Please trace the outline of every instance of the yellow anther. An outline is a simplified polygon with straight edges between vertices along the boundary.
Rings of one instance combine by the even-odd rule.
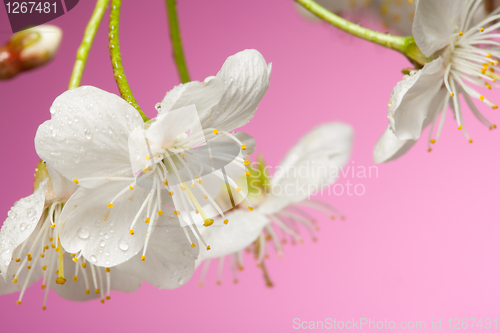
[[[462,130],[463,126],[461,124],[458,128],[458,130]]]
[[[180,215],[180,212],[176,210],[174,212],[175,215]]]
[[[17,283],[18,282],[17,278],[16,278],[12,280],[12,283]]]
[[[142,172],[145,173],[149,172],[148,171],[148,168],[143,168]]]
[[[95,293],[98,294],[100,293],[100,291],[98,287],[96,290],[95,288]]]
[[[195,214],[199,214],[199,213],[198,209],[195,209]]]
[[[218,134],[218,130],[216,129],[214,129],[213,132],[214,134]]]
[[[498,107],[498,105],[494,105],[493,104],[492,109],[497,109]]]
[[[108,266],[106,269],[107,274],[108,273],[110,272],[110,268]]]
[[[204,184],[203,179],[202,181],[201,179],[197,181],[200,185],[203,185]]]
[[[30,267],[28,264],[27,269],[31,269],[31,265]]]
[[[145,261],[146,259],[146,258],[143,254],[141,257],[141,261]]]
[[[129,187],[132,191],[134,188],[134,186],[129,186]]]
[[[429,147],[428,152],[431,152],[433,150],[430,148]]]
[[[209,245],[206,247],[207,251],[211,249]]]
[[[45,306],[46,305],[42,306],[42,310],[46,310],[48,308]]]
[[[454,93],[452,92],[450,95],[450,97],[454,97]]]
[[[167,180],[165,180],[164,183],[165,186],[169,186],[167,185],[169,184]]]
[[[55,274],[58,274],[59,272],[59,270],[57,270],[56,269]]]
[[[73,276],[73,279],[75,282],[78,281],[78,277],[76,276],[77,275]]]
[[[56,278],[56,284],[64,285],[66,281],[66,279],[60,276]]]
[[[228,222],[228,219],[226,219],[222,222],[225,224],[228,224],[229,220]]]
[[[20,260],[22,259],[19,258],[15,259],[15,262],[20,262]],[[43,259],[43,257],[42,255],[44,254],[41,255]]]
[[[248,171],[244,174],[246,174],[246,176],[250,176],[250,171]]]
[[[485,97],[481,95],[479,98],[481,101],[484,101]]]
[[[29,261],[33,260],[32,259],[31,255],[28,255],[27,260]]]
[[[78,258],[74,257],[72,260],[76,263],[79,261]]]
[[[186,188],[184,186],[180,186],[180,188],[183,192]]]
[[[486,57],[490,58],[492,56],[491,53],[487,53],[486,56]]]
[[[100,302],[103,304],[105,303],[105,300],[103,299],[102,298]]]
[[[84,261],[82,264],[82,268],[86,268],[87,266],[87,265]]]
[[[430,142],[430,143],[434,144],[436,142],[435,139],[431,139]]]
[[[474,142],[473,141],[470,137],[469,142],[470,143]]]
[[[22,303],[19,299],[16,303],[19,305],[23,304]]]
[[[111,203],[107,205],[107,208],[111,209],[113,206],[113,204]]]
[[[150,222],[150,218],[149,217],[145,219],[145,222],[146,224]]]
[[[169,191],[169,193],[172,197],[174,194],[174,192],[173,191]]]
[[[76,255],[73,253],[71,253],[70,256],[73,257]]]
[[[487,82],[485,82],[485,84],[487,87],[487,88],[491,90],[492,89],[491,85]]]
[[[480,32],[484,32],[484,28],[482,26],[480,29]]]
[[[463,32],[461,30],[459,33],[459,36],[463,36]]]
[[[76,184],[80,183],[78,182],[80,181],[76,178],[72,181]]]
[[[55,224],[51,224],[50,227],[54,229],[55,228]]]
[[[53,237],[49,237],[49,242],[52,242],[53,241]]]
[[[235,190],[237,191],[235,192],[240,192],[241,190],[240,186],[239,188],[238,186]]]
[[[56,247],[55,250],[55,252],[59,252],[61,250],[60,247]]]
[[[180,153],[180,155],[183,159],[185,156],[185,154],[184,153]]]
[[[160,217],[163,213],[163,211],[161,210],[160,211],[159,209],[158,214]]]
[[[195,178],[198,179],[199,177],[198,173],[197,175],[196,173]]]
[[[196,187],[194,186],[196,185],[192,184],[189,186],[194,189]]]
[[[149,160],[151,157],[148,153],[146,156],[145,154],[145,159]]]
[[[249,165],[250,163],[250,161],[246,160],[244,161],[244,165]]]
[[[51,244],[51,246],[54,250],[56,248],[55,244]]]
[[[45,265],[42,267],[42,270],[44,270],[44,272],[47,268],[47,266]]]
[[[90,291],[89,289],[86,289],[85,292],[87,295],[91,292]]]
[[[130,235],[134,235],[134,230],[132,229],[130,230],[129,231]]]
[[[191,243],[191,248],[194,248],[195,246],[195,244],[193,243]]]
[[[255,209],[253,207],[249,206],[248,209],[249,211],[253,211]]]
[[[213,219],[205,219],[204,222],[203,226],[204,225],[206,227],[213,225],[214,221]]]
[[[46,285],[41,285],[41,289],[45,289],[46,287]]]
[[[493,123],[493,128],[496,129],[498,127],[494,124]]]
[[[109,295],[105,297],[106,300],[110,300],[110,296]]]
[[[244,150],[246,150],[247,147],[244,143],[242,146],[241,144],[241,149]]]

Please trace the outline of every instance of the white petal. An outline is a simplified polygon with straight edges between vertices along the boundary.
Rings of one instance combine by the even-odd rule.
[[[468,0],[419,0],[416,6],[414,21],[412,31],[417,45],[424,55],[429,56],[451,43],[453,37],[452,35],[460,30],[465,19],[464,10]]]
[[[132,222],[149,193],[149,189],[136,186],[133,190],[129,189],[114,202],[114,206],[110,210],[107,206],[115,195],[125,188],[128,188],[129,183],[120,182],[107,184],[97,189],[90,189],[80,188],[70,199],[66,204],[60,217],[60,221],[56,225],[60,230],[61,245],[70,253],[76,253],[80,251],[85,258],[95,265],[108,267],[115,266],[131,258],[140,251],[144,243],[148,225],[145,223],[147,206],[139,217],[134,227],[134,236],[128,232]],[[170,203],[168,193],[162,192],[162,204]]]
[[[203,249],[200,250],[200,260],[220,257],[243,250],[259,237],[263,227],[270,222],[266,216],[256,211],[252,211],[236,209],[226,214],[226,217],[229,221],[227,225],[223,224],[223,219],[218,219],[211,227],[203,227],[200,230],[205,241],[211,248],[208,252]]]
[[[377,142],[375,146],[373,157],[375,163],[382,163],[390,161],[398,158],[404,154],[415,144],[416,140],[401,140],[397,138],[389,127],[388,127]]]
[[[59,285],[55,283],[51,282],[50,287],[63,298],[75,301],[85,301],[101,297],[107,294],[108,289],[106,275],[110,274],[111,289],[114,290],[129,292],[137,290],[140,286],[142,282],[141,279],[121,272],[115,268],[111,269],[111,273],[106,273],[105,268],[103,267],[94,267],[98,284],[100,290],[100,294],[95,294],[90,265],[85,268],[88,280],[90,292],[89,294],[85,294],[86,286],[85,279],[82,272],[83,268],[79,267],[78,277],[77,281],[73,281],[73,275],[75,271],[75,265],[80,265],[80,263],[73,262],[69,254],[65,252],[64,261],[65,277],[67,281],[64,285]]]
[[[396,136],[401,140],[406,140],[410,139],[415,140],[419,138],[422,131],[424,122],[429,115],[429,109],[432,102],[443,84],[444,72],[442,57],[439,58],[425,65],[423,69],[412,75],[405,76],[405,78],[396,85],[391,94],[388,116],[389,122]]]
[[[52,200],[59,200],[66,201],[70,198],[73,193],[75,193],[78,187],[74,182],[69,180],[65,178],[56,170],[49,165],[45,165],[50,175],[50,179],[49,188],[51,185],[51,189],[55,196]]]
[[[202,132],[201,124],[200,121],[196,106],[192,104],[167,112],[162,112],[147,130],[147,137],[150,144],[159,148],[167,146],[171,146],[175,139],[189,131],[190,135],[198,136],[198,133]],[[205,140],[199,139],[197,143]]]
[[[48,178],[41,182],[37,190],[31,195],[16,202],[9,212],[7,218],[4,222],[0,232],[0,272],[5,279],[7,271],[12,258],[13,251],[22,243],[27,240],[35,229],[43,213],[45,200],[45,190],[47,186]]]
[[[243,132],[234,132],[236,133],[232,133],[242,144],[246,145],[246,149],[243,151],[243,155],[245,158],[251,155],[254,151],[256,147],[256,143],[254,138],[248,134]]]
[[[194,81],[179,85],[167,93],[161,103],[161,108],[158,114],[164,114],[164,113],[194,104],[199,113],[202,114],[206,113],[208,109],[217,104],[220,100],[224,91],[224,84],[221,79],[212,76],[205,79],[205,82]]]
[[[338,178],[341,169],[347,162],[351,153],[353,137],[353,131],[352,126],[339,122],[320,125],[307,134],[290,150],[272,178],[272,193],[258,210],[266,214],[277,212],[292,203],[300,202],[319,189],[334,182]]]
[[[141,261],[141,253],[130,260],[116,267],[117,270],[137,277],[161,289],[174,289],[179,287],[186,283],[191,277],[194,271],[194,263],[198,255],[199,247],[197,244],[192,248],[190,243],[186,237],[176,218],[167,218],[163,216],[154,230],[146,252],[146,261]],[[195,241],[195,237],[191,235],[192,240]]]
[[[35,140],[35,145],[38,155],[66,178],[72,180],[76,178],[80,181],[80,185],[87,187],[94,187],[99,185],[104,181],[95,179],[97,177],[125,177],[132,176],[129,157],[128,144],[128,137],[131,131],[138,127],[144,126],[142,119],[134,108],[118,96],[90,86],[86,86],[67,91],[57,98],[51,107],[52,119],[42,124],[38,129]]]
[[[228,57],[218,74],[217,77],[224,81],[224,95],[218,104],[205,113],[200,113],[202,121],[201,122],[204,128],[214,128],[219,130],[230,131],[246,124],[253,116],[258,106],[269,86],[271,69],[271,64],[267,65],[265,60],[261,54],[255,50],[244,50],[232,56]]]

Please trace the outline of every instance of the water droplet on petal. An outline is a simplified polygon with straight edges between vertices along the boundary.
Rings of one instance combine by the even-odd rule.
[[[36,211],[33,207],[28,209],[27,208],[26,214],[27,212],[27,217],[29,217],[30,218],[35,216],[36,212]]]
[[[183,285],[185,281],[184,278],[183,279],[182,277],[178,279],[178,281],[179,285]]]
[[[127,242],[125,241],[121,241],[119,244],[119,248],[124,251],[127,251],[129,248],[129,246]]]
[[[85,137],[90,140],[92,136],[91,132],[90,131],[86,129],[84,132]]]
[[[80,228],[77,233],[80,238],[82,239],[86,239],[88,238],[90,234],[89,231],[86,230],[82,228]]]
[[[97,260],[95,256],[93,255],[91,255],[90,260],[95,263]]]
[[[26,229],[26,224],[25,223],[21,223],[20,226],[20,230],[23,231]]]
[[[102,247],[104,247],[106,245],[105,241],[102,241],[98,244]]]

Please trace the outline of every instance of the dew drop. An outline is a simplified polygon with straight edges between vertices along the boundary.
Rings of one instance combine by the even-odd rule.
[[[119,248],[124,251],[127,251],[129,248],[129,246],[127,242],[125,241],[121,241],[119,244]]]
[[[36,212],[36,211],[33,207],[28,209],[27,208],[26,214],[27,212],[27,217],[29,217],[30,218],[35,216]]]
[[[80,238],[82,239],[86,239],[88,238],[90,234],[89,231],[86,230],[82,228],[80,228],[77,233]]]
[[[90,140],[92,136],[91,132],[90,131],[86,129],[84,132],[85,137]]]
[[[55,107],[50,107],[49,111],[50,111],[51,114],[55,114],[56,112],[56,111]]]
[[[104,240],[102,241],[98,244],[102,247],[104,247],[106,244]]]
[[[95,256],[93,254],[90,258],[91,261],[95,263],[97,260]]]
[[[26,229],[26,224],[25,223],[21,223],[20,226],[20,230],[23,231]]]
[[[182,277],[178,279],[178,281],[179,285],[183,285],[185,282],[184,277],[183,279]]]

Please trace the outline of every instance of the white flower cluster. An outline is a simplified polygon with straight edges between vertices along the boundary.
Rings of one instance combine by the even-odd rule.
[[[333,216],[339,213],[329,205],[307,200],[308,195],[284,196],[269,194],[253,195],[247,183],[255,170],[250,168],[247,158],[254,151],[255,143],[251,135],[233,131],[250,121],[269,86],[271,67],[257,50],[245,50],[228,58],[216,76],[209,77],[202,82],[193,81],[173,88],[157,106],[158,116],[145,124],[136,110],[120,97],[91,86],[85,86],[70,90],[56,98],[50,110],[51,118],[39,127],[35,140],[36,151],[42,160],[37,169],[34,193],[16,203],[9,213],[0,232],[0,294],[20,291],[19,304],[27,287],[42,277],[44,289],[52,288],[62,296],[74,300],[100,298],[103,303],[111,298],[110,290],[134,291],[144,280],[159,288],[173,289],[183,285],[191,278],[196,266],[206,259],[233,257],[241,265],[241,252],[253,243],[259,242],[258,261],[262,261],[265,251],[264,237],[273,239],[281,253],[280,241],[273,226],[298,241],[302,239],[291,226],[298,222],[307,228],[316,227],[302,207],[311,207]],[[340,123],[331,123],[320,126],[304,137],[289,153],[282,164],[284,168],[312,164],[336,170],[347,162],[350,154],[353,134],[350,126]],[[279,176],[257,185],[262,189],[288,184],[331,184],[337,177],[327,179],[292,176]]]

